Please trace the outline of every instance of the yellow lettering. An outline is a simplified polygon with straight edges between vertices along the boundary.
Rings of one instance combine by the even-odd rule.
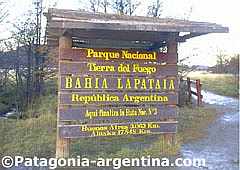
[[[134,79],[134,84],[135,84],[134,88],[137,89],[138,89],[138,87],[140,83],[140,79]]]
[[[166,79],[163,79],[163,89],[166,90],[167,88],[167,84]]]
[[[164,102],[168,102],[168,97],[167,96],[163,96],[163,100]]]
[[[118,81],[117,85],[118,89],[123,89],[123,87],[122,83],[121,78],[116,79],[118,80],[117,83]]]
[[[87,77],[85,79],[85,88],[92,88],[92,79]]]
[[[130,79],[126,79],[126,87],[127,89],[131,89],[131,83]]]
[[[71,97],[72,102],[79,101],[78,95],[76,94],[72,94]]]
[[[149,89],[153,89],[153,87],[154,79],[148,79],[149,83]]]
[[[171,79],[170,81],[169,90],[174,90],[175,89],[174,84],[174,80]]]
[[[144,79],[142,80],[142,84],[141,88],[146,90],[147,89],[146,84],[146,80]]]
[[[103,88],[107,89],[108,87],[106,78],[104,78],[102,84],[102,88]]]
[[[98,65],[95,63],[88,63],[87,65],[89,69],[89,71],[94,72],[114,72],[115,70],[114,66],[108,65]]]
[[[88,130],[88,129],[86,125],[82,125],[81,127],[81,131],[83,131],[83,132]]]
[[[120,54],[117,52],[109,52],[99,51],[95,51],[92,49],[87,49],[87,56],[88,58],[92,57],[100,59],[107,60],[118,58],[119,58]]]
[[[99,79],[100,78],[95,78],[95,88],[98,89],[99,87],[99,81],[98,83]]]
[[[158,79],[156,82],[156,87],[154,87],[158,90],[162,89],[161,88],[160,81]]]
[[[78,78],[76,79],[75,88],[81,88],[81,83],[80,78]]]
[[[72,77],[66,77],[65,80],[65,88],[72,88]]]
[[[94,52],[94,50],[92,49],[87,49],[87,57],[91,57],[91,56]]]

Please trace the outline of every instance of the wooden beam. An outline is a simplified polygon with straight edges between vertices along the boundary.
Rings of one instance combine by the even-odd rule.
[[[150,23],[146,22],[137,22],[133,23],[128,21],[120,22],[111,22],[104,20],[98,22],[90,20],[70,20],[72,21],[60,20],[61,21],[56,20],[58,21],[53,21],[48,24],[49,28],[53,28],[72,29],[84,29],[89,30],[93,29],[100,30],[106,30],[127,31],[142,31],[147,32],[151,31],[156,32],[180,32],[207,33],[226,33],[229,31],[228,28],[219,26],[218,25],[214,26],[210,25],[195,25],[191,23],[158,23],[154,22]]]
[[[59,134],[59,129],[57,128],[57,133],[56,150],[56,158],[65,158],[69,157],[69,152],[70,140],[68,139],[62,138]],[[65,36],[61,36],[59,39],[59,54],[60,54],[62,49],[71,49],[72,47],[72,38],[70,36],[66,35]],[[65,123],[60,121],[59,112],[60,112],[59,108],[60,108],[58,103],[57,123],[57,127],[62,125],[65,125]],[[58,101],[60,101],[60,93],[58,96]],[[60,91],[61,86],[60,85],[60,83],[58,88]],[[60,74],[57,76],[60,77]]]
[[[207,34],[208,33],[191,33],[181,36],[180,35],[177,39],[178,42],[184,42],[188,39],[199,36]]]
[[[168,32],[203,32],[207,31],[214,32],[228,32],[228,28],[214,23],[204,22],[200,22],[184,20],[167,18],[159,18],[139,16],[132,16],[112,14],[94,13],[78,10],[55,9],[49,9],[48,14],[45,15],[49,18],[50,23],[57,21],[73,23],[82,22],[84,26],[84,24],[92,24],[97,25],[108,24],[110,27],[115,24],[118,26],[115,28],[121,30],[120,26],[125,26],[126,30],[130,24],[136,29],[140,29],[145,28],[145,31],[149,31],[148,28],[154,28],[152,27],[154,24],[155,31],[161,31],[156,29],[159,26],[164,29],[169,29]],[[199,27],[203,31],[198,31]],[[174,27],[178,29],[173,31]]]
[[[167,49],[168,49],[167,51],[168,55],[175,56],[178,60],[178,51],[177,53],[178,49],[178,43],[177,41],[178,33],[172,33],[169,37],[167,44]]]
[[[168,55],[174,56],[176,59],[177,62],[178,60],[178,45],[177,38],[179,33],[171,33],[167,42],[167,51]],[[175,145],[176,143],[176,135],[174,134],[165,134],[164,136],[164,140],[170,145]],[[179,102],[177,97],[177,99],[177,105]],[[168,120],[171,121],[171,120],[172,119]],[[177,88],[179,88],[178,86]]]

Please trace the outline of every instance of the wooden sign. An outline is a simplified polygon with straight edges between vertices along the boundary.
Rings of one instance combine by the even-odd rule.
[[[166,65],[150,64],[146,64],[128,63],[104,62],[87,62],[89,63],[81,62],[69,62],[63,61],[65,62],[60,62],[60,74],[63,75],[65,74],[70,75],[68,74],[75,75],[90,75],[88,74],[95,75],[126,75],[146,77],[147,76],[165,76],[170,75],[175,76],[177,73],[177,69],[176,65]]]
[[[112,61],[123,62],[125,61],[130,62],[134,61],[138,63],[145,62],[153,62],[171,64],[176,64],[177,62],[177,54],[170,54],[159,52],[153,52],[138,50],[132,50],[104,49],[98,49],[76,48],[74,49],[62,49],[60,52],[60,60],[81,61],[88,61],[86,62],[93,61]]]
[[[59,132],[61,137],[66,138],[94,137],[153,134],[176,133],[176,121],[177,112],[176,108],[178,87],[176,57],[178,55],[171,53],[161,53],[153,51],[148,51],[105,49],[60,49],[59,72],[59,107],[58,111],[59,115],[59,121],[79,121],[80,125],[59,125]]]
[[[64,91],[104,91],[119,91],[123,92],[132,91],[138,92],[137,91],[153,92],[176,91],[178,90],[178,82],[176,77],[142,77],[126,77],[116,76],[118,77],[112,76],[101,76],[87,75],[71,76],[67,76],[65,75],[60,77],[61,86],[61,90]]]
[[[123,94],[125,93],[113,92],[109,93],[85,92],[63,92],[61,93],[60,94],[60,104],[65,105],[83,105],[87,106],[88,105],[120,105],[118,106],[126,105],[147,104],[172,105],[176,105],[177,103],[177,94],[175,93],[138,93],[130,92]]]
[[[157,134],[176,133],[177,126],[177,122],[138,122],[134,123],[130,123],[104,124],[96,124],[74,125],[65,125],[59,126],[59,130],[60,136],[64,137],[65,138],[69,138],[90,137],[98,137],[119,136],[136,135]]]
[[[150,121],[162,120],[171,119],[176,119],[177,114],[176,107],[177,106],[172,106],[150,105],[137,105],[129,107],[125,106],[119,107],[121,106],[109,107],[99,106],[85,107],[73,106],[69,105],[69,106],[65,105],[67,106],[61,106],[59,109],[59,115],[60,120],[70,121],[77,120],[84,122],[90,122],[92,123],[100,121],[105,121],[112,122],[117,120],[118,121],[139,122]]]

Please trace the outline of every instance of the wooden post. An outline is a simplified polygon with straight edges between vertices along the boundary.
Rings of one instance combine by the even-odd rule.
[[[178,58],[178,56],[177,49],[178,51],[177,47],[178,49],[178,44],[176,40],[176,36],[178,36],[174,33],[173,33],[171,38],[168,40],[167,47],[167,54],[171,56],[176,58],[176,62]],[[176,64],[177,66],[177,63]]]
[[[187,84],[188,98],[188,102],[192,103],[191,102],[191,96],[192,98],[191,91],[191,81],[189,77],[187,77]]]
[[[200,105],[202,105],[202,99],[203,97],[201,93],[202,89],[202,85],[200,81],[200,78],[199,81],[199,93]]]
[[[202,99],[201,95],[202,97],[201,92],[201,88],[200,79],[198,79],[197,81],[196,79],[196,83],[197,97],[197,104],[199,107],[202,103]]]
[[[177,36],[174,32],[168,41],[167,46],[167,51],[168,55],[170,55],[176,57],[176,62],[178,58],[178,56],[177,50],[178,44],[176,40],[176,36]],[[174,140],[175,138],[175,134],[166,134],[164,137],[165,142],[169,145],[173,146],[175,144],[176,140]],[[166,120],[169,121],[175,121],[173,120]],[[179,103],[179,102],[180,101],[176,102]],[[168,146],[167,150],[169,148]],[[177,63],[176,64],[177,66]]]
[[[59,103],[58,105],[57,122],[57,133],[56,150],[56,158],[65,158],[69,157],[69,153],[70,139],[65,139],[60,137],[59,135],[59,131],[58,126],[60,125],[64,125],[64,122],[59,121]],[[68,36],[66,35],[59,38],[59,56],[62,49],[64,49],[68,48],[72,48],[72,40],[71,36]],[[59,101],[60,94],[59,96],[60,90],[60,82],[58,82],[58,103],[60,100]],[[60,77],[60,73],[58,73],[58,77]],[[60,57],[59,58],[60,60]]]

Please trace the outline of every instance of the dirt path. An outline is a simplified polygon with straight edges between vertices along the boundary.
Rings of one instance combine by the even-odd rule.
[[[184,157],[193,158],[205,158],[206,160],[207,167],[202,168],[200,169],[229,170],[238,170],[239,155],[238,150],[239,152],[239,145],[238,141],[239,137],[239,110],[238,105],[239,101],[236,99],[213,94],[209,92],[204,92],[203,94],[204,98],[204,102],[216,105],[218,110],[225,113],[220,117],[212,124],[207,129],[208,133],[208,137],[194,142],[183,145],[182,150]]]

